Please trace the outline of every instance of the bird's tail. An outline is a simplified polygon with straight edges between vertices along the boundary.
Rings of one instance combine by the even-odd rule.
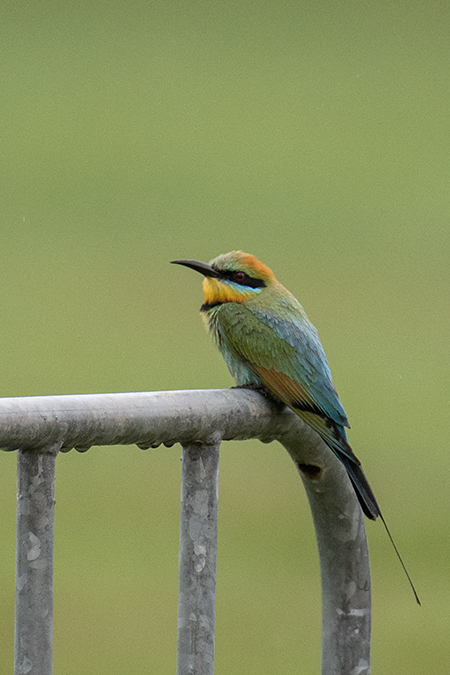
[[[416,601],[420,606],[421,603],[413,583],[403,561],[384,518],[381,512],[375,497],[367,479],[360,465],[353,460],[346,454],[339,453],[339,457],[346,469],[364,514],[370,519],[375,520],[378,516],[382,521],[392,545],[408,580],[414,594]]]
[[[358,499],[364,513],[370,520],[375,520],[382,515],[376,499],[368,481],[360,465],[353,460],[349,458],[347,454],[339,454],[339,458],[345,467]]]
[[[371,520],[381,519],[397,556],[410,584],[418,604],[420,605],[420,601],[414,586],[382,514],[376,499],[359,461],[348,443],[344,427],[336,423],[332,420],[304,410],[295,409],[294,411],[310,426],[318,432],[321,437],[342,463],[346,470],[355,492],[364,514]]]
[[[348,443],[345,428],[330,419],[311,414],[304,411],[300,412],[296,412],[311,426],[315,429],[345,467],[362,509],[364,513],[369,519],[375,520],[382,515],[374,494],[366,477],[363,471],[359,460]]]

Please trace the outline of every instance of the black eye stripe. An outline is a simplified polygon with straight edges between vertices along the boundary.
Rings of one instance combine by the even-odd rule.
[[[255,278],[248,275],[244,273],[244,278],[241,280],[237,280],[235,277],[237,271],[227,270],[216,270],[222,278],[232,281],[237,284],[243,286],[254,288],[262,288],[266,286],[265,280]]]

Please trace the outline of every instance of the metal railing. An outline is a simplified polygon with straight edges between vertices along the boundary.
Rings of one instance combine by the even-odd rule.
[[[215,584],[216,559],[219,449],[221,441],[256,438],[265,443],[277,440],[284,446],[297,466],[309,499],[319,548],[322,590],[322,675],[368,675],[370,671],[371,598],[369,560],[363,515],[344,468],[318,436],[287,408],[276,407],[254,391],[234,389],[12,398],[0,399],[0,448],[18,452],[18,478],[15,624],[15,675],[50,675],[52,671],[54,490],[56,456],[73,448],[83,451],[95,445],[136,444],[142,449],[181,442],[183,450],[182,460],[177,675],[212,675],[214,671]]]

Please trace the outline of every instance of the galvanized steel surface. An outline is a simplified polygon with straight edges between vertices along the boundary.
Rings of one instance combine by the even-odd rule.
[[[283,427],[285,418],[296,416],[284,408],[274,417],[274,407],[256,392],[241,390],[193,390],[189,391],[177,391],[22,397],[0,399],[0,448],[6,450],[29,449],[36,450],[58,444],[63,452],[73,448],[83,451],[94,445],[136,444],[143,448],[156,447],[161,444],[170,445],[175,443],[206,442],[220,434],[224,440],[256,438],[272,440],[278,429]]]
[[[180,525],[178,623],[177,658],[177,675],[213,675],[214,671],[216,573],[218,511],[219,467],[219,443],[212,445],[191,445],[183,447],[182,458],[181,510]]]
[[[322,675],[370,674],[370,572],[364,521],[359,505],[344,468],[318,436],[289,410],[272,404],[255,391],[234,389],[16,398],[0,399],[0,447],[9,450],[19,449],[19,493],[28,495],[30,514],[42,514],[38,524],[25,520],[21,511],[18,534],[18,589],[28,555],[34,556],[39,543],[29,533],[38,538],[47,559],[53,549],[53,508],[51,500],[44,501],[40,494],[52,494],[54,475],[50,466],[46,470],[45,488],[33,490],[38,460],[53,463],[55,453],[73,448],[83,451],[94,445],[135,444],[143,448],[180,443],[187,448],[217,447],[221,440],[257,438],[265,442],[277,439],[287,449],[300,472],[312,510],[320,556],[322,587]],[[17,604],[16,648],[20,649],[21,634],[28,636],[29,654],[41,651],[41,664],[51,662],[51,646],[47,640],[52,594],[51,576],[33,574],[33,583],[22,588]],[[181,571],[184,564],[192,567],[192,551],[185,547],[191,561],[180,560],[180,596],[190,597],[185,584],[192,584],[192,577]],[[178,675],[198,675],[214,671],[179,665]],[[199,598],[208,596],[210,617],[215,598],[200,588],[200,595],[195,596],[191,611],[197,611]],[[205,660],[211,662],[211,639],[205,637]],[[16,660],[16,675],[23,675],[23,655]],[[188,604],[182,604],[181,626],[189,614]],[[51,666],[36,670],[41,675],[51,675]],[[183,481],[194,479],[196,467],[191,461],[192,477],[183,475]],[[32,608],[35,601],[39,601],[39,611],[24,611],[24,607]],[[184,663],[191,657],[182,646],[183,655]],[[43,541],[38,533],[38,525],[43,527]],[[186,645],[186,634],[179,633],[182,641]],[[197,546],[198,563],[203,552]],[[181,537],[185,526],[182,514]],[[192,517],[186,512],[187,523]]]
[[[15,606],[15,675],[50,675],[52,671],[53,592],[54,497],[55,454],[40,454],[32,452],[20,451],[18,455],[17,525],[16,538],[16,583]]]

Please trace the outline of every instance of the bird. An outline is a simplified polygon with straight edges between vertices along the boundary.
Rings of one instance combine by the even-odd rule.
[[[195,260],[179,259],[170,262],[195,270],[203,275],[204,301],[200,309],[202,319],[223,357],[237,387],[255,388],[287,406],[319,435],[344,466],[365,516],[371,520],[381,519],[419,605],[420,601],[414,586],[388,528],[372,489],[357,457],[348,442],[346,431],[349,426],[348,418],[333,382],[327,359],[316,329],[307,316],[301,304],[276,278],[272,270],[251,254],[236,250],[216,257],[208,263]]]

